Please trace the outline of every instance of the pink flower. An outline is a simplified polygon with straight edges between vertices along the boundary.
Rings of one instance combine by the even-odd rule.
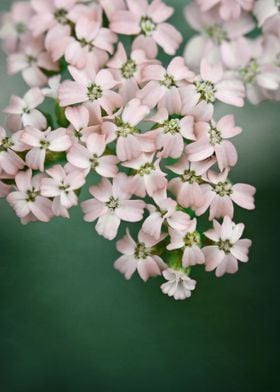
[[[114,50],[114,45],[117,40],[117,36],[107,28],[103,28],[101,24],[102,20],[94,20],[89,17],[80,17],[75,26],[75,38],[70,39],[65,51],[65,58],[68,63],[78,68],[83,68],[87,65],[89,57],[94,57],[100,55],[101,50],[112,54]]]
[[[7,122],[10,129],[14,132],[21,130],[24,126],[31,125],[40,129],[46,128],[47,122],[45,117],[37,108],[44,100],[44,96],[39,88],[32,88],[25,94],[23,98],[15,96],[11,97],[9,105],[4,109],[4,112],[9,114]]]
[[[149,107],[141,104],[141,102],[137,99],[133,99],[127,103],[127,104],[119,115],[114,118],[114,122],[104,122],[102,126],[102,131],[106,137],[107,143],[109,143],[116,140],[116,154],[121,161],[125,161],[134,159],[144,152],[153,152],[155,148],[154,140],[149,132],[141,134],[137,126],[150,112]]]
[[[190,220],[189,215],[181,211],[177,211],[177,203],[170,198],[156,197],[154,199],[156,206],[152,205],[148,205],[147,207],[150,213],[149,217],[144,221],[142,228],[144,232],[157,239],[159,239],[161,235],[162,225],[167,221],[168,226],[176,230],[183,230],[189,226]]]
[[[244,104],[245,90],[242,82],[237,79],[232,77],[230,78],[224,74],[223,68],[221,64],[212,64],[204,58],[201,62],[200,71],[200,77],[198,77],[193,86],[188,87],[200,95],[200,99],[203,100],[211,106],[217,99],[222,102],[239,107],[242,107]]]
[[[129,222],[135,222],[140,221],[143,217],[145,203],[140,200],[130,200],[131,195],[127,190],[126,183],[124,175],[119,175],[114,179],[112,183],[104,177],[99,184],[90,188],[90,193],[94,198],[86,201],[81,204],[84,214],[84,220],[88,222],[92,222],[98,219],[96,226],[96,230],[100,236],[101,235],[110,240],[114,239],[116,237],[121,220]]]
[[[40,87],[46,85],[48,78],[42,70],[53,71],[58,71],[59,69],[58,64],[54,63],[51,58],[49,54],[45,51],[44,46],[41,40],[32,40],[28,37],[27,41],[22,43],[18,52],[11,54],[8,58],[8,73],[12,75],[21,72],[23,78],[27,84],[31,87]]]
[[[234,210],[233,207],[233,202],[234,202],[241,207],[252,211],[255,207],[254,200],[254,195],[256,191],[255,187],[245,184],[240,183],[232,185],[228,179],[227,181],[228,169],[223,172],[218,174],[211,171],[208,172],[208,178],[211,183],[202,185],[205,201],[202,207],[198,211],[198,215],[203,214],[210,206],[210,214],[209,219],[212,220],[218,218],[227,216],[232,219]]]
[[[151,277],[159,276],[161,273],[167,266],[160,257],[153,253],[153,247],[163,240],[164,236],[157,239],[148,235],[141,230],[138,235],[138,242],[136,243],[131,236],[127,228],[126,235],[122,239],[117,242],[117,248],[119,252],[124,254],[116,260],[113,266],[124,275],[126,279],[130,279],[133,274],[137,270],[140,277],[146,282]]]
[[[171,242],[167,247],[168,250],[183,249],[183,253],[182,264],[184,268],[198,264],[204,264],[204,255],[201,249],[201,241],[199,233],[196,231],[196,227],[197,223],[196,219],[193,219],[188,225],[185,229],[181,230],[170,228],[169,233],[171,238]]]
[[[277,62],[267,58],[267,49],[264,45],[265,41],[260,37],[253,40],[252,39],[242,38],[231,43],[226,44],[223,49],[225,58],[227,59],[227,66],[232,69],[232,73],[236,75],[245,86],[247,98],[254,104],[257,104],[267,98],[267,92],[278,92],[280,85],[280,76],[279,69],[277,66]]]
[[[115,13],[117,11],[122,10],[126,10],[126,7],[125,0],[114,0],[112,3],[112,0],[99,0],[99,2],[104,10],[106,14],[109,19],[110,20]]]
[[[79,70],[69,66],[69,70],[75,81],[66,80],[59,88],[59,100],[62,107],[73,105],[80,103],[87,103],[89,107],[92,106],[101,112],[101,108],[105,110],[107,114],[112,114],[115,109],[121,106],[122,102],[120,95],[111,90],[117,85],[117,81],[114,80],[110,71],[103,69],[96,73],[93,67],[88,67],[83,70]]]
[[[1,19],[0,39],[3,39],[4,47],[6,52],[10,54],[16,51],[21,40],[30,34],[28,30],[30,19],[33,13],[31,6],[27,1],[23,1],[13,3],[12,7],[9,13],[5,13]]]
[[[32,0],[31,3],[34,10],[35,14],[32,18],[30,23],[30,27],[34,35],[34,36],[38,36],[60,24],[63,25],[68,23],[68,13],[73,7],[78,0]]]
[[[43,178],[41,184],[41,194],[46,197],[53,198],[53,203],[52,207],[53,211],[56,216],[61,216],[69,218],[68,209],[78,204],[78,199],[77,195],[75,191],[81,188],[85,183],[85,175],[83,171],[79,170],[72,170],[66,166],[64,169],[61,165],[56,165],[49,169],[45,171],[51,178]]]
[[[155,142],[158,153],[158,157],[165,158],[169,157],[174,158],[178,158],[182,155],[185,145],[184,138],[188,140],[195,140],[196,138],[193,131],[194,129],[194,117],[189,115],[185,116],[170,116],[167,109],[161,108],[153,117],[148,120],[155,123],[155,129],[154,133],[156,136]]]
[[[27,148],[31,148],[28,152],[26,156],[26,162],[29,167],[36,170],[44,171],[44,163],[48,152],[60,152],[67,151],[70,147],[72,143],[70,137],[66,133],[66,129],[60,128],[56,130],[52,130],[49,127],[46,131],[42,131],[32,126],[27,126],[21,136],[21,141],[26,144]]]
[[[139,84],[141,83],[142,79],[141,71],[147,64],[152,63],[156,63],[156,60],[151,60],[148,56],[150,51],[144,49],[139,45],[139,41],[134,41],[130,57],[128,57],[124,47],[121,41],[118,45],[117,50],[114,56],[108,61],[107,65],[114,76],[114,78],[120,82],[118,90],[123,99],[125,103],[134,98],[135,98],[136,94],[139,89]]]
[[[187,154],[190,161],[200,161],[210,157],[215,154],[219,168],[221,171],[229,167],[233,167],[237,163],[238,157],[236,149],[233,144],[229,141],[227,139],[235,136],[241,133],[242,129],[235,126],[235,122],[233,114],[222,117],[216,124],[213,120],[211,123],[201,122],[196,123],[197,141],[188,145],[186,149]]]
[[[235,273],[238,269],[238,260],[242,262],[248,262],[248,252],[251,245],[251,240],[247,239],[240,239],[244,230],[244,224],[241,223],[237,224],[233,223],[230,218],[226,216],[221,226],[217,221],[213,221],[214,228],[204,233],[206,237],[213,241],[214,245],[204,247],[203,250],[205,257],[206,271],[212,271],[216,268],[216,276],[220,277],[226,273]]]
[[[206,178],[206,173],[209,168],[215,163],[215,159],[212,158],[204,161],[198,162],[190,162],[186,154],[184,154],[180,160],[172,166],[167,166],[170,170],[179,176],[171,179],[169,183],[168,188],[172,193],[176,195],[178,204],[185,208],[190,208],[196,212],[202,206],[205,201],[205,198],[202,185]]]
[[[174,55],[182,41],[182,36],[173,26],[165,22],[173,13],[173,8],[167,6],[160,0],[153,0],[151,4],[149,5],[147,0],[127,0],[128,10],[117,10],[110,18],[110,26],[111,30],[119,34],[134,35],[140,34],[147,37],[149,44],[155,43],[162,47],[165,52],[171,55]]]
[[[235,40],[253,30],[255,26],[254,20],[250,14],[246,13],[242,13],[239,18],[229,21],[225,21],[221,19],[217,12],[201,12],[199,6],[194,2],[193,2],[185,7],[185,17],[188,23],[192,28],[201,34],[196,35],[189,40],[185,49],[184,57],[187,65],[194,69],[199,69],[200,63],[203,57],[207,58],[213,61],[223,61],[227,59],[223,55],[223,46],[229,41]]]
[[[105,136],[97,133],[92,133],[86,140],[86,146],[75,142],[67,154],[67,160],[73,165],[78,168],[83,169],[88,173],[92,170],[95,170],[100,176],[107,177],[115,177],[118,172],[118,164],[119,160],[115,155],[109,154],[105,154],[106,144]]]
[[[26,223],[30,220],[36,219],[40,221],[47,222],[51,219],[53,215],[52,210],[52,202],[47,198],[41,196],[41,185],[42,175],[37,175],[32,178],[32,171],[30,169],[24,172],[19,172],[15,177],[16,191],[12,192],[7,196],[7,200],[14,209],[17,215],[17,216],[21,218],[23,223]]]
[[[189,70],[185,64],[183,57],[175,57],[170,63],[166,69],[162,66],[157,64],[147,65],[142,72],[142,81],[149,81],[145,87],[139,91],[137,95],[146,106],[147,104],[150,108],[154,108],[161,100],[163,105],[165,101],[171,100],[176,92],[175,90],[179,87],[193,81],[194,79],[194,74]]]
[[[165,194],[166,188],[167,186],[166,173],[162,172],[160,168],[160,160],[156,160],[154,163],[154,153],[146,154],[142,153],[138,158],[121,164],[125,167],[131,168],[135,170],[136,174],[130,177],[130,189],[132,193],[140,197],[145,197],[146,193],[151,197],[155,196],[157,194]]]
[[[196,281],[190,278],[185,272],[173,269],[174,268],[169,268],[164,270],[162,274],[167,281],[167,282],[162,284],[161,287],[162,292],[170,297],[174,297],[175,300],[183,300],[191,296],[191,292],[195,289],[196,285]]]
[[[219,14],[222,19],[226,20],[239,18],[242,10],[248,12],[252,10],[254,4],[254,0],[197,0],[197,1],[201,8],[202,13],[211,9],[215,6],[219,8]]]
[[[17,146],[17,142],[14,135],[9,137],[4,129],[0,127],[0,172],[4,171],[5,172],[10,175],[16,175],[18,171],[24,167],[25,165],[24,161],[13,151],[13,148]]]
[[[88,136],[94,133],[100,133],[100,127],[101,117],[95,120],[96,124],[90,125],[92,123],[90,114],[93,114],[93,111],[89,112],[89,110],[83,105],[79,106],[67,107],[65,111],[65,115],[70,124],[68,128],[68,133],[71,138],[74,142],[86,142]]]

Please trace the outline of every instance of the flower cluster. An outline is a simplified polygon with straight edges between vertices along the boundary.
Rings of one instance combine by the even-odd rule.
[[[184,38],[169,22],[174,10],[161,0],[98,0],[33,0],[15,2],[10,12],[4,15],[0,32],[8,59],[8,74],[21,73],[29,89],[23,97],[13,96],[4,111],[7,115],[7,130],[0,128],[0,197],[5,198],[24,224],[33,221],[47,222],[56,217],[70,218],[70,207],[80,205],[86,222],[94,222],[97,233],[110,241],[122,233],[121,222],[126,223],[126,235],[117,241],[117,248],[121,255],[113,264],[128,280],[136,271],[143,280],[160,275],[167,281],[161,285],[162,292],[177,299],[186,299],[196,287],[196,281],[189,276],[195,265],[204,265],[207,271],[215,271],[217,277],[238,271],[238,261],[247,262],[251,241],[242,237],[244,225],[234,223],[234,204],[249,210],[254,209],[255,187],[242,183],[232,184],[229,173],[239,160],[232,139],[243,131],[236,124],[233,114],[216,119],[215,102],[242,107],[246,96],[256,103],[260,96],[275,99],[279,96],[279,24],[273,20],[279,17],[272,1],[271,10],[263,12],[262,1],[199,0],[186,8],[187,21],[201,34],[190,40],[184,57],[175,55]],[[255,27],[251,13],[253,9],[265,31],[265,35],[255,40],[243,37]],[[211,227],[205,232],[201,227],[201,215],[208,217]],[[160,61],[161,51],[173,57],[167,65]],[[87,189],[90,195],[86,201],[80,194]],[[136,236],[130,234],[136,227],[141,228]],[[131,37],[130,44],[124,36]]]
[[[186,63],[191,69],[198,70],[202,59],[206,57],[211,61],[222,63],[225,71],[228,75],[241,81],[246,89],[246,96],[251,103],[256,104],[267,99],[280,100],[280,0],[198,0],[185,7],[185,17],[188,23],[197,33],[186,45],[185,56]],[[257,33],[261,29],[262,34]]]

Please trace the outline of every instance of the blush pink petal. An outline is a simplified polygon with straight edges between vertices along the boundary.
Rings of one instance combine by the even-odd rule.
[[[113,214],[109,212],[108,213],[100,217],[96,225],[96,230],[98,234],[109,240],[111,240],[115,238],[117,234],[120,223],[120,219],[114,214]]]

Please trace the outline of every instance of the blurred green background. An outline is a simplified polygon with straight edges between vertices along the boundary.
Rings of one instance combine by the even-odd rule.
[[[111,267],[117,255],[114,242],[109,242],[97,236],[92,225],[84,223],[79,209],[72,210],[71,221],[58,219],[47,225],[37,223],[23,227],[4,201],[0,202],[0,392],[7,392],[150,391],[190,390],[194,392],[215,391],[275,391],[279,389],[279,279],[280,273],[278,249],[279,233],[279,149],[280,143],[279,104],[265,103],[257,107],[247,105],[246,109],[237,110],[220,106],[217,113],[234,112],[238,122],[244,129],[244,133],[237,139],[240,161],[233,174],[233,179],[254,184],[257,188],[257,211],[251,212],[237,211],[236,220],[247,223],[246,235],[254,240],[249,263],[241,266],[238,274],[217,279],[213,274],[205,273],[201,267],[193,269],[193,275],[198,281],[198,288],[189,301],[176,302],[161,294],[159,289],[160,279],[152,280],[145,284],[136,277],[128,282]],[[5,56],[1,54],[0,63],[1,109],[6,105],[11,94],[23,94],[25,87],[19,77],[8,78],[5,73]],[[187,39],[191,33],[184,22],[182,10],[186,0],[169,1],[177,9],[173,21]],[[1,10],[7,9],[13,2],[1,0]]]

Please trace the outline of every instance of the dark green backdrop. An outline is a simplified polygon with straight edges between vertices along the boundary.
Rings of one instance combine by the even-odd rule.
[[[84,223],[78,209],[73,211],[71,221],[58,219],[50,224],[33,224],[23,228],[4,201],[0,202],[0,372],[0,392],[123,391],[169,391],[174,390],[199,392],[210,391],[246,392],[255,391],[273,392],[277,390],[279,365],[279,282],[280,272],[278,251],[279,247],[279,105],[266,103],[255,108],[248,105],[245,111],[233,110],[239,118],[238,122],[244,129],[244,134],[238,138],[240,165],[235,171],[234,178],[257,185],[257,211],[248,213],[237,210],[237,220],[248,223],[246,233],[254,241],[249,264],[241,266],[239,274],[216,279],[213,274],[205,273],[202,268],[194,269],[194,275],[198,280],[198,288],[190,300],[177,303],[159,292],[159,279],[145,284],[136,277],[127,283],[111,266],[117,255],[114,244],[99,238],[91,225]],[[24,91],[19,78],[5,78],[4,58],[1,54],[1,108],[6,104],[11,93]],[[171,1],[167,3],[176,5],[176,15],[173,19],[187,38],[190,34],[183,21],[182,8],[186,1]],[[1,8],[4,9],[13,2],[1,0]],[[230,110],[221,106],[218,111]]]

